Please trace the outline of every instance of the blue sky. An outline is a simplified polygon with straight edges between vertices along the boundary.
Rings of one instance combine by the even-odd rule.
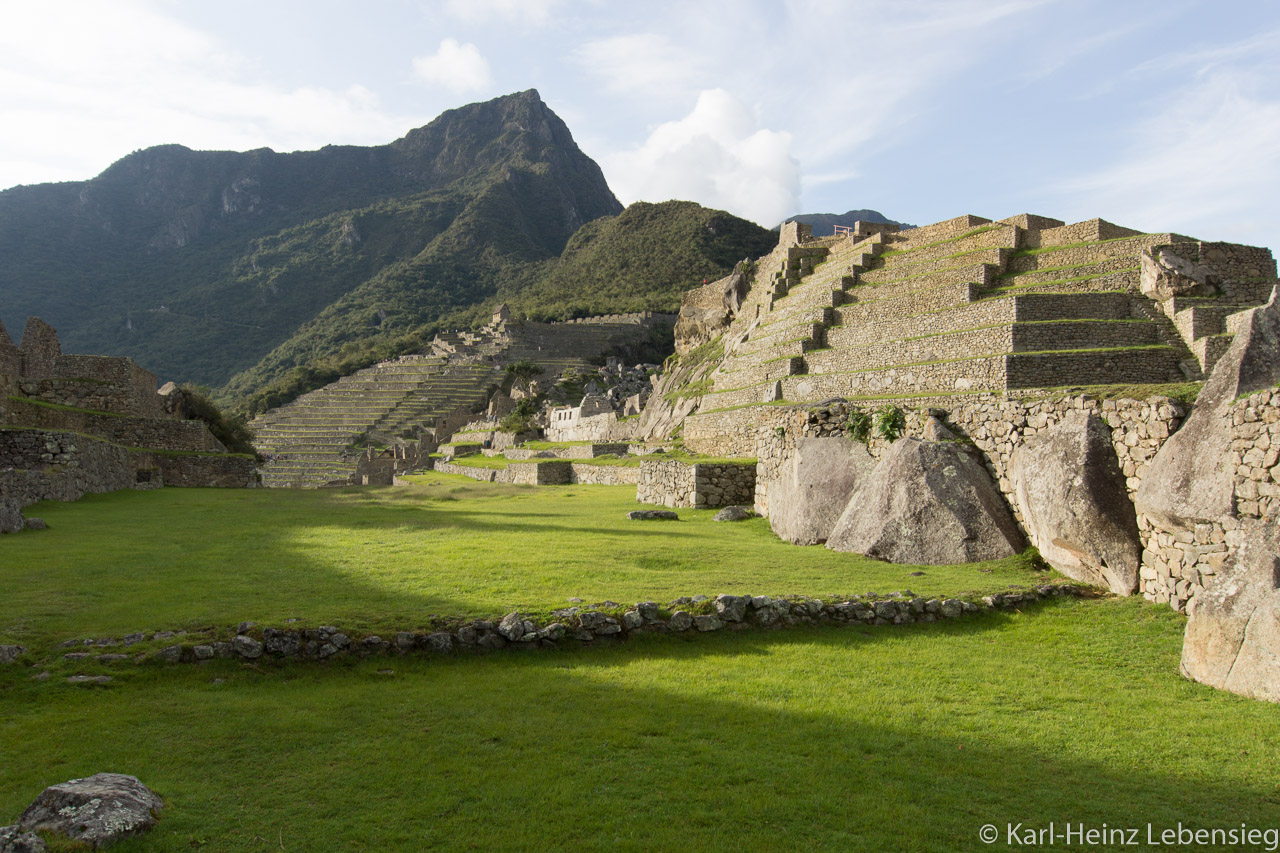
[[[1132,227],[1280,248],[1280,2],[1169,0],[875,0],[871,2],[609,2],[585,0],[369,0],[360,4],[327,0],[82,0],[5,1],[0,62],[0,186],[89,178],[132,150],[170,141],[201,149],[310,149],[329,143],[384,144],[451,107],[533,87],[566,122],[585,151],[599,162],[621,201],[688,198],[772,225],[791,213],[873,208],[919,225],[967,213],[997,218],[1028,211],[1073,221],[1098,216]]]

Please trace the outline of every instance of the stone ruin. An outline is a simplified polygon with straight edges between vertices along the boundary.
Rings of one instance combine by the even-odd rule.
[[[1276,264],[1268,249],[1133,231],[1099,219],[1074,224],[1023,214],[998,222],[970,216],[905,231],[884,224],[814,240],[802,223],[784,225],[775,251],[685,295],[676,329],[678,357],[669,363],[632,435],[637,441],[681,433],[687,450],[757,460],[754,506],[784,539],[913,563],[951,563],[1009,555],[1030,541],[1050,564],[1068,576],[1119,594],[1136,593],[1190,615],[1183,669],[1191,678],[1280,702],[1280,577],[1273,534],[1280,511],[1280,322],[1275,302]],[[1159,395],[1166,387],[1209,379],[1193,406]],[[1141,399],[1116,399],[1115,386],[1130,388]]]
[[[307,487],[349,483],[366,475],[357,469],[367,452],[361,445],[402,448],[398,453],[424,456],[434,451],[496,399],[495,390],[504,383],[506,366],[519,361],[533,362],[551,379],[569,371],[589,375],[609,353],[645,344],[655,326],[672,326],[675,316],[648,312],[583,319],[565,323],[541,323],[514,319],[504,304],[494,312],[491,323],[476,331],[440,332],[425,352],[396,358],[356,372],[258,417],[252,423],[257,449],[264,455],[263,482],[266,486]],[[502,416],[492,412],[493,422]]]
[[[155,376],[127,358],[63,354],[54,328],[35,317],[28,319],[18,347],[0,325],[0,530],[7,532],[23,528],[22,508],[43,499],[74,500],[86,493],[163,486],[251,486],[257,483],[254,459],[228,453],[201,421],[185,419],[182,391],[170,383],[158,394]]]

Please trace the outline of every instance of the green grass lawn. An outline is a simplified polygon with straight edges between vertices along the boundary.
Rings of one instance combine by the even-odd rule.
[[[977,831],[986,823],[1130,825],[1275,826],[1280,819],[1274,745],[1280,740],[1278,709],[1183,681],[1176,672],[1182,618],[1138,601],[1062,602],[1017,613],[906,628],[820,629],[650,638],[591,649],[442,660],[415,657],[252,668],[232,662],[141,668],[100,689],[33,681],[24,673],[0,670],[1,817],[13,818],[45,785],[105,769],[136,773],[171,803],[152,835],[114,848],[121,851],[412,850],[427,849],[978,850]]]
[[[650,599],[664,604],[679,596],[723,593],[831,595],[904,590],[927,596],[979,593],[1042,582],[1046,575],[1028,570],[1021,559],[961,567],[904,567],[814,547],[791,547],[773,536],[765,519],[729,524],[712,522],[713,510],[680,510],[681,522],[632,522],[624,514],[637,507],[634,486],[521,486],[478,483],[457,475],[430,474],[411,487],[308,490],[168,489],[89,496],[74,504],[44,503],[27,511],[48,520],[49,531],[15,534],[0,540],[0,641],[44,649],[69,638],[231,625],[246,619],[268,625],[299,618],[306,627],[330,624],[372,631],[411,630],[428,625],[432,616],[500,616],[516,608],[536,615],[566,605],[569,597],[629,604]]]
[[[113,851],[681,850],[1003,850],[1006,823],[1141,827],[1280,826],[1280,782],[1275,771],[1280,709],[1185,681],[1177,670],[1184,617],[1138,599],[1076,599],[940,623],[645,636],[590,647],[445,658],[416,656],[282,663],[116,664],[108,686],[75,686],[23,664],[0,666],[0,825],[10,822],[47,785],[104,770],[136,774],[170,803],[156,831]],[[622,520],[635,490],[619,487],[519,488],[433,475],[420,487],[315,492],[187,490],[113,494],[35,508],[52,529],[0,538],[0,641],[45,644],[69,635],[298,617],[314,623],[401,625],[429,612],[502,613],[518,602],[533,608],[561,606],[568,595],[625,602],[703,592],[822,593],[902,590],[937,596],[1042,580],[1017,560],[982,566],[908,568],[781,544],[762,521],[716,525],[709,511],[682,511],[679,523],[643,525]],[[987,846],[977,840],[985,823],[999,827],[1001,842]]]

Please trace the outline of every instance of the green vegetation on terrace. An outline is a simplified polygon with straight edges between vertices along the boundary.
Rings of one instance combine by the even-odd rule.
[[[76,407],[53,403],[23,396],[13,395],[8,395],[9,401],[57,411],[72,412],[91,415],[110,417],[126,417],[126,415],[94,409]]]
[[[1200,381],[1187,383],[1109,384],[1058,386],[1036,389],[1019,389],[1002,395],[987,389],[979,389],[882,394],[852,395],[843,397],[848,403],[907,400],[938,401],[979,397],[983,395],[1005,396],[1011,399],[1030,401],[1063,396],[1085,396],[1098,399],[1130,399],[1139,401],[1161,396],[1185,403],[1193,403],[1203,385]],[[783,400],[760,403],[749,403],[727,407],[700,410],[689,416],[693,418],[759,407],[813,406],[822,400],[815,399],[809,401]]]
[[[476,483],[466,478],[429,472],[405,487],[304,490],[171,489],[91,495],[73,504],[42,503],[29,512],[47,520],[50,530],[6,535],[0,564],[6,593],[0,600],[0,643],[19,643],[42,652],[71,637],[121,636],[134,631],[233,625],[244,619],[270,626],[297,617],[300,627],[330,624],[373,631],[410,630],[430,625],[434,617],[499,616],[514,609],[540,614],[565,605],[566,599],[667,602],[678,596],[720,593],[835,595],[909,589],[924,596],[978,593],[1043,582],[1046,575],[1026,569],[1021,558],[976,566],[924,568],[925,577],[909,576],[916,569],[817,548],[795,548],[774,537],[763,518],[732,525],[711,522],[714,511],[682,509],[679,524],[647,525],[626,520],[625,514],[636,507],[634,486],[511,486]]]
[[[1000,228],[1009,226],[993,223],[974,228],[954,236],[913,247],[909,249],[887,249],[881,253],[880,258],[897,257],[910,254],[917,251],[955,242]]]
[[[1010,258],[1027,257],[1067,249],[1101,245],[1156,236],[1160,236],[1154,233],[1144,233],[1100,240],[1082,241],[1076,243],[1018,249],[1011,254]]]
[[[1031,275],[1065,271],[1096,266],[1098,262],[1084,262],[1071,264],[1020,271],[1013,271],[1001,273],[997,278],[1010,279]],[[1112,272],[1123,272],[1140,271],[1140,267],[1126,267]]]
[[[949,358],[898,364],[847,371],[833,371],[809,375],[817,376],[840,375],[852,375],[877,372],[893,368],[904,368],[972,361],[1005,356],[1023,356],[1130,352],[1170,350],[1168,345],[1135,345],[1137,346],[1082,348],[1063,350],[1044,350],[990,353],[958,358]],[[741,391],[774,381],[773,379],[742,386],[705,392],[704,396],[709,397]]]
[[[935,624],[651,636],[584,649],[452,658],[413,656],[289,664],[214,660],[202,665],[51,663],[52,679],[35,681],[31,658],[0,668],[0,750],[0,814],[11,820],[47,785],[107,769],[136,774],[167,799],[162,819],[150,834],[112,847],[120,853],[293,850],[545,849],[569,838],[580,849],[821,850],[949,851],[986,848],[975,841],[983,824],[1134,826],[1274,827],[1280,823],[1280,792],[1271,745],[1280,740],[1275,706],[1212,690],[1177,675],[1184,617],[1138,599],[1072,600]],[[758,522],[712,525],[709,512],[681,511],[681,523],[644,525],[615,520],[631,503],[605,487],[528,490],[472,485],[327,493],[165,491],[92,497],[79,504],[41,507],[53,529],[6,537],[0,622],[5,639],[111,633],[162,625],[230,625],[246,617],[268,624],[295,615],[345,627],[415,616],[429,600],[502,614],[530,597],[563,605],[566,595],[626,602],[694,592],[909,588],[924,595],[1026,580],[1017,566],[926,567],[924,577],[906,577],[910,569],[781,544]],[[64,682],[70,671],[112,675],[110,685],[89,689]]]
[[[1193,403],[1203,386],[1203,382],[1176,383],[1128,384],[1058,386],[1036,390],[1028,395],[1019,391],[1017,395],[1010,394],[1011,398],[1023,400],[1041,399],[1046,397],[1072,395],[1084,395],[1090,398],[1104,400],[1145,400],[1155,397],[1166,397],[1182,403]]]

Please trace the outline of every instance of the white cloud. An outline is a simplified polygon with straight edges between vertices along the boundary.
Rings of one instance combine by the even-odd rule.
[[[1161,109],[1134,125],[1129,149],[1114,162],[1095,172],[1064,182],[1050,189],[1068,198],[1080,217],[1107,211],[1107,218],[1139,228],[1176,231],[1205,239],[1221,239],[1280,247],[1280,92],[1275,85],[1275,68],[1256,67],[1249,70],[1219,67],[1198,76],[1195,81],[1161,102]]]
[[[791,134],[759,128],[756,116],[746,105],[722,89],[702,91],[693,110],[682,119],[658,126],[640,147],[606,156],[602,165],[611,187],[624,203],[640,200],[658,202],[676,198],[724,209],[767,226],[775,225],[797,209],[800,189],[800,165],[790,153]]]
[[[250,78],[252,64],[215,39],[141,3],[128,0],[106,4],[85,0],[53,0],[6,9],[6,26],[0,29],[0,125],[8,130],[0,162],[0,188],[25,183],[88,178],[131,150],[171,141],[199,148],[248,149],[267,146],[284,151],[338,142],[361,144],[390,141],[412,126],[413,119],[385,114],[375,94],[360,86],[337,89],[314,86],[288,88]]]
[[[684,99],[699,88],[698,83],[706,69],[705,61],[699,56],[678,47],[665,36],[653,34],[633,34],[590,41],[576,50],[573,56],[591,75],[601,80],[607,89],[616,93],[651,97]]]
[[[493,25],[497,23],[545,25],[559,6],[563,5],[563,0],[448,0],[445,7],[447,12],[454,17],[469,23],[483,23],[487,25]]]
[[[445,38],[434,55],[415,57],[412,62],[414,74],[421,81],[430,85],[440,86],[456,94],[481,91],[493,85],[489,64],[474,44],[461,44],[453,38]]]

